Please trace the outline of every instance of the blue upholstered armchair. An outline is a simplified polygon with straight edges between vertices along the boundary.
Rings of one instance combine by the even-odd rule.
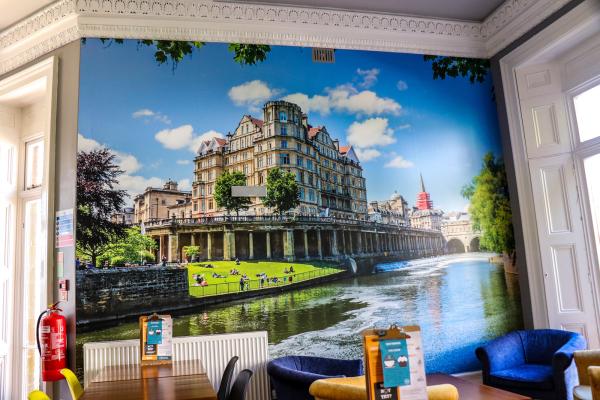
[[[477,358],[482,362],[483,380],[484,384],[539,399],[572,400],[573,387],[577,384],[577,374],[573,359],[573,351],[586,349],[586,341],[582,336],[576,333],[559,330],[543,329],[542,330],[518,331],[510,333],[476,349]]]
[[[279,400],[315,400],[309,393],[309,387],[315,380],[334,377],[349,377],[358,376],[363,374],[363,367],[362,360],[342,360],[317,357],[299,356],[287,356],[271,360],[267,366],[267,371],[271,379],[271,382]]]

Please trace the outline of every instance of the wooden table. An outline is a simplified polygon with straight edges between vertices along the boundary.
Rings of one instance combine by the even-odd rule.
[[[431,374],[427,376],[427,385],[451,384],[458,388],[460,399],[471,400],[531,400],[531,398],[480,384],[475,383],[459,378],[443,374]]]
[[[137,365],[124,365],[105,367],[93,376],[81,400],[194,400],[217,400],[216,394],[200,360],[188,360],[186,361],[175,361],[170,365],[141,366]]]

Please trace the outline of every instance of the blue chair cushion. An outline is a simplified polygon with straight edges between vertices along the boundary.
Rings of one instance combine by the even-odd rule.
[[[528,364],[524,364],[518,366],[494,372],[490,374],[490,380],[494,383],[506,387],[512,387],[525,389],[550,390],[554,389],[552,365]]]

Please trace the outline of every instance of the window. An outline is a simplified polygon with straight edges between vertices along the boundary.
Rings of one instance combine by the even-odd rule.
[[[272,154],[268,154],[270,155],[267,155],[266,163],[268,166],[273,164],[273,159]]]
[[[287,128],[286,126],[282,126],[281,125],[280,130],[282,136],[286,136],[287,134]]]
[[[302,151],[302,147],[301,143],[297,143],[296,147],[298,152],[301,152]]]
[[[574,101],[575,111],[580,142],[582,142],[599,137],[600,137],[600,84],[574,97]]]
[[[248,175],[249,169],[248,163],[247,165],[246,163],[243,167],[243,173],[246,175]]]
[[[299,156],[296,157],[296,162],[297,166],[303,167],[303,158]]]
[[[262,168],[264,163],[264,157],[260,156],[262,157],[258,157],[257,164],[258,168]]]
[[[281,149],[287,149],[288,147],[288,145],[287,140],[282,140],[281,143]]]
[[[282,122],[287,122],[287,115],[285,111],[280,111],[279,114],[279,120]]]
[[[308,193],[309,199],[309,201],[313,201],[314,203],[315,199],[315,194],[314,190],[310,189]]]
[[[212,199],[208,201],[208,209],[211,210],[213,209],[213,201]]]
[[[299,196],[301,200],[304,200],[305,195],[305,191],[303,187],[301,187],[299,192],[300,194],[300,196]]]
[[[290,160],[289,155],[288,153],[281,153],[280,156],[280,164],[283,165],[288,165],[290,164]]]
[[[44,144],[43,139],[38,139],[26,143],[25,160],[26,158],[25,173],[25,189],[30,189],[38,187],[42,185],[43,173],[43,160]]]
[[[313,164],[312,160],[309,160],[308,158],[306,165],[309,170],[313,170]]]

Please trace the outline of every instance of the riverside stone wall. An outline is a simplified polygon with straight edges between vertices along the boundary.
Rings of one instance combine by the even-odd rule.
[[[188,277],[187,268],[167,268],[160,266],[150,266],[146,267],[102,269],[97,269],[77,271],[77,323],[87,323],[121,319],[137,315],[171,310],[189,302]]]

